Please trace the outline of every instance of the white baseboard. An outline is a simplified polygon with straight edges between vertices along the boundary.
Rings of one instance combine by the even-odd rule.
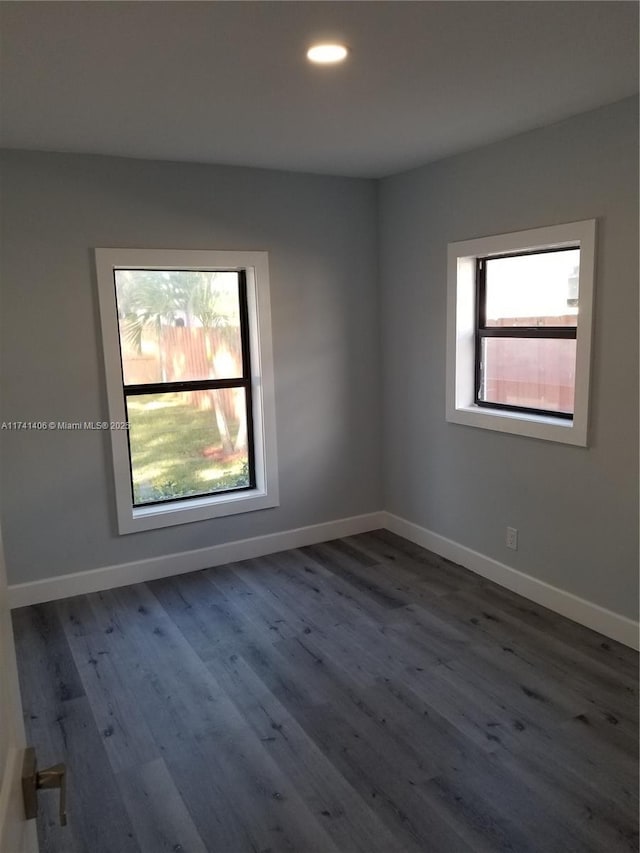
[[[382,525],[391,531],[524,597],[634,649],[639,649],[639,623],[522,572],[413,523],[385,511]]]
[[[383,527],[383,512],[377,512],[271,534],[225,543],[200,549],[80,572],[9,586],[9,605],[12,609],[21,607],[185,573],[318,543],[337,538],[354,535]]]
[[[382,511],[184,552],[9,586],[9,605],[15,608],[189,572],[365,532],[383,527],[547,608],[635,649],[639,648],[639,626],[637,622],[533,577],[393,514]]]

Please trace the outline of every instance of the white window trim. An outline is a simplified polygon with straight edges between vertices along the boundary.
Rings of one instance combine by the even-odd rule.
[[[96,248],[95,254],[105,365],[109,422],[126,422],[114,277],[114,270],[121,268],[193,269],[211,271],[246,270],[250,341],[256,487],[252,490],[226,493],[142,507],[133,507],[130,481],[128,437],[125,430],[110,429],[118,527],[119,533],[124,534],[210,519],[278,506],[279,500],[274,381],[272,350],[268,252]]]
[[[595,219],[452,243],[448,247],[446,420],[454,423],[580,446],[587,446],[595,257]],[[566,247],[580,246],[579,310],[577,332],[575,395],[574,414],[570,421],[550,415],[538,415],[479,407],[474,403],[475,327],[475,270],[477,258],[513,252]]]

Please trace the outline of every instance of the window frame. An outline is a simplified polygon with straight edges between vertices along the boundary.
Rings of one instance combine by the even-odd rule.
[[[252,409],[251,370],[251,359],[249,343],[249,329],[246,276],[246,270],[223,270],[237,275],[239,320],[242,360],[242,372],[241,376],[216,379],[184,380],[165,382],[127,384],[122,370],[122,383],[125,400],[125,412],[129,411],[128,398],[185,391],[219,390],[236,388],[244,390],[247,422],[247,450],[249,473],[249,485],[197,495],[180,496],[155,501],[135,502],[132,459],[129,453],[130,480],[134,507],[151,506],[177,501],[190,500],[196,497],[206,497],[218,494],[228,494],[234,491],[246,491],[255,488],[255,462]],[[177,272],[189,272],[192,270],[173,270]],[[116,267],[114,272],[123,267]],[[120,346],[122,342],[120,333]]]
[[[499,338],[538,340],[567,339],[577,340],[577,325],[571,326],[486,326],[486,290],[487,262],[494,260],[579,250],[579,246],[570,245],[559,247],[521,251],[476,258],[476,300],[474,404],[482,408],[554,417],[569,420],[573,419],[573,412],[563,412],[554,410],[494,402],[482,399],[480,393],[483,379],[482,374],[482,352],[483,340],[490,337]]]
[[[126,389],[122,368],[116,296],[115,273],[117,269],[146,269],[224,272],[238,272],[240,289],[244,283],[244,298],[240,303],[243,349],[243,380],[238,385],[245,387],[248,405],[247,431],[253,464],[249,466],[254,479],[249,486],[206,495],[180,497],[166,501],[134,505],[133,501],[129,439],[127,429],[110,429],[118,532],[123,534],[204,520],[273,507],[279,504],[275,409],[268,260],[268,252],[146,249],[95,248],[95,258],[100,310],[109,420],[111,426],[126,422]],[[192,382],[162,383],[161,393],[176,385],[228,384],[227,380],[196,380]]]
[[[595,257],[596,219],[576,222],[457,242],[448,244],[448,260],[446,418],[449,422],[581,446],[587,446]],[[479,262],[501,257],[560,250],[580,248],[579,309],[576,331],[575,411],[568,417],[562,413],[496,404],[486,401],[478,402],[478,349],[480,345],[482,319],[478,276]],[[557,337],[554,327],[547,327],[545,336],[538,332],[527,336]]]

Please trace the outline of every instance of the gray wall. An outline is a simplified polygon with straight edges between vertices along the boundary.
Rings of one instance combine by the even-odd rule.
[[[253,170],[92,157],[5,152],[3,156],[2,339],[2,420],[103,420],[107,415],[91,248],[97,246],[266,249],[270,252],[281,501],[278,509],[125,536],[116,535],[108,437],[101,433],[2,433],[2,515],[11,583],[15,583],[187,550],[386,508],[433,531],[618,612],[635,616],[638,558],[638,392],[637,107],[634,99],[377,183]],[[599,219],[590,445],[585,449],[450,424],[444,420],[446,245],[451,241],[593,217]],[[520,530],[519,552],[504,549],[505,526]]]
[[[116,535],[108,436],[98,432],[2,432],[2,516],[10,582],[16,583],[202,547],[381,509],[379,348],[376,295],[376,191],[374,182],[243,169],[139,161],[103,157],[7,152],[3,154],[2,306],[2,420],[104,420],[107,415],[92,248],[98,246],[269,250],[270,262],[281,504],[280,508],[126,536]]]
[[[638,597],[638,118],[635,98],[383,181],[379,193],[380,274],[385,414],[384,432],[385,508],[432,531],[617,612],[635,617]],[[589,448],[585,449],[445,423],[446,246],[448,242],[589,218],[598,219],[595,320]],[[514,553],[503,546],[507,524],[520,530],[519,550]]]

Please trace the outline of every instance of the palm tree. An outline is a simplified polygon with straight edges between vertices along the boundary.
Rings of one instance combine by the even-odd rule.
[[[174,324],[187,297],[178,275],[171,271],[141,270],[116,270],[117,296],[119,319],[123,321],[122,326],[124,336],[128,343],[133,344],[139,353],[142,349],[142,336],[145,328],[154,327],[159,351],[161,381],[167,381],[167,374],[161,338],[162,323]]]

